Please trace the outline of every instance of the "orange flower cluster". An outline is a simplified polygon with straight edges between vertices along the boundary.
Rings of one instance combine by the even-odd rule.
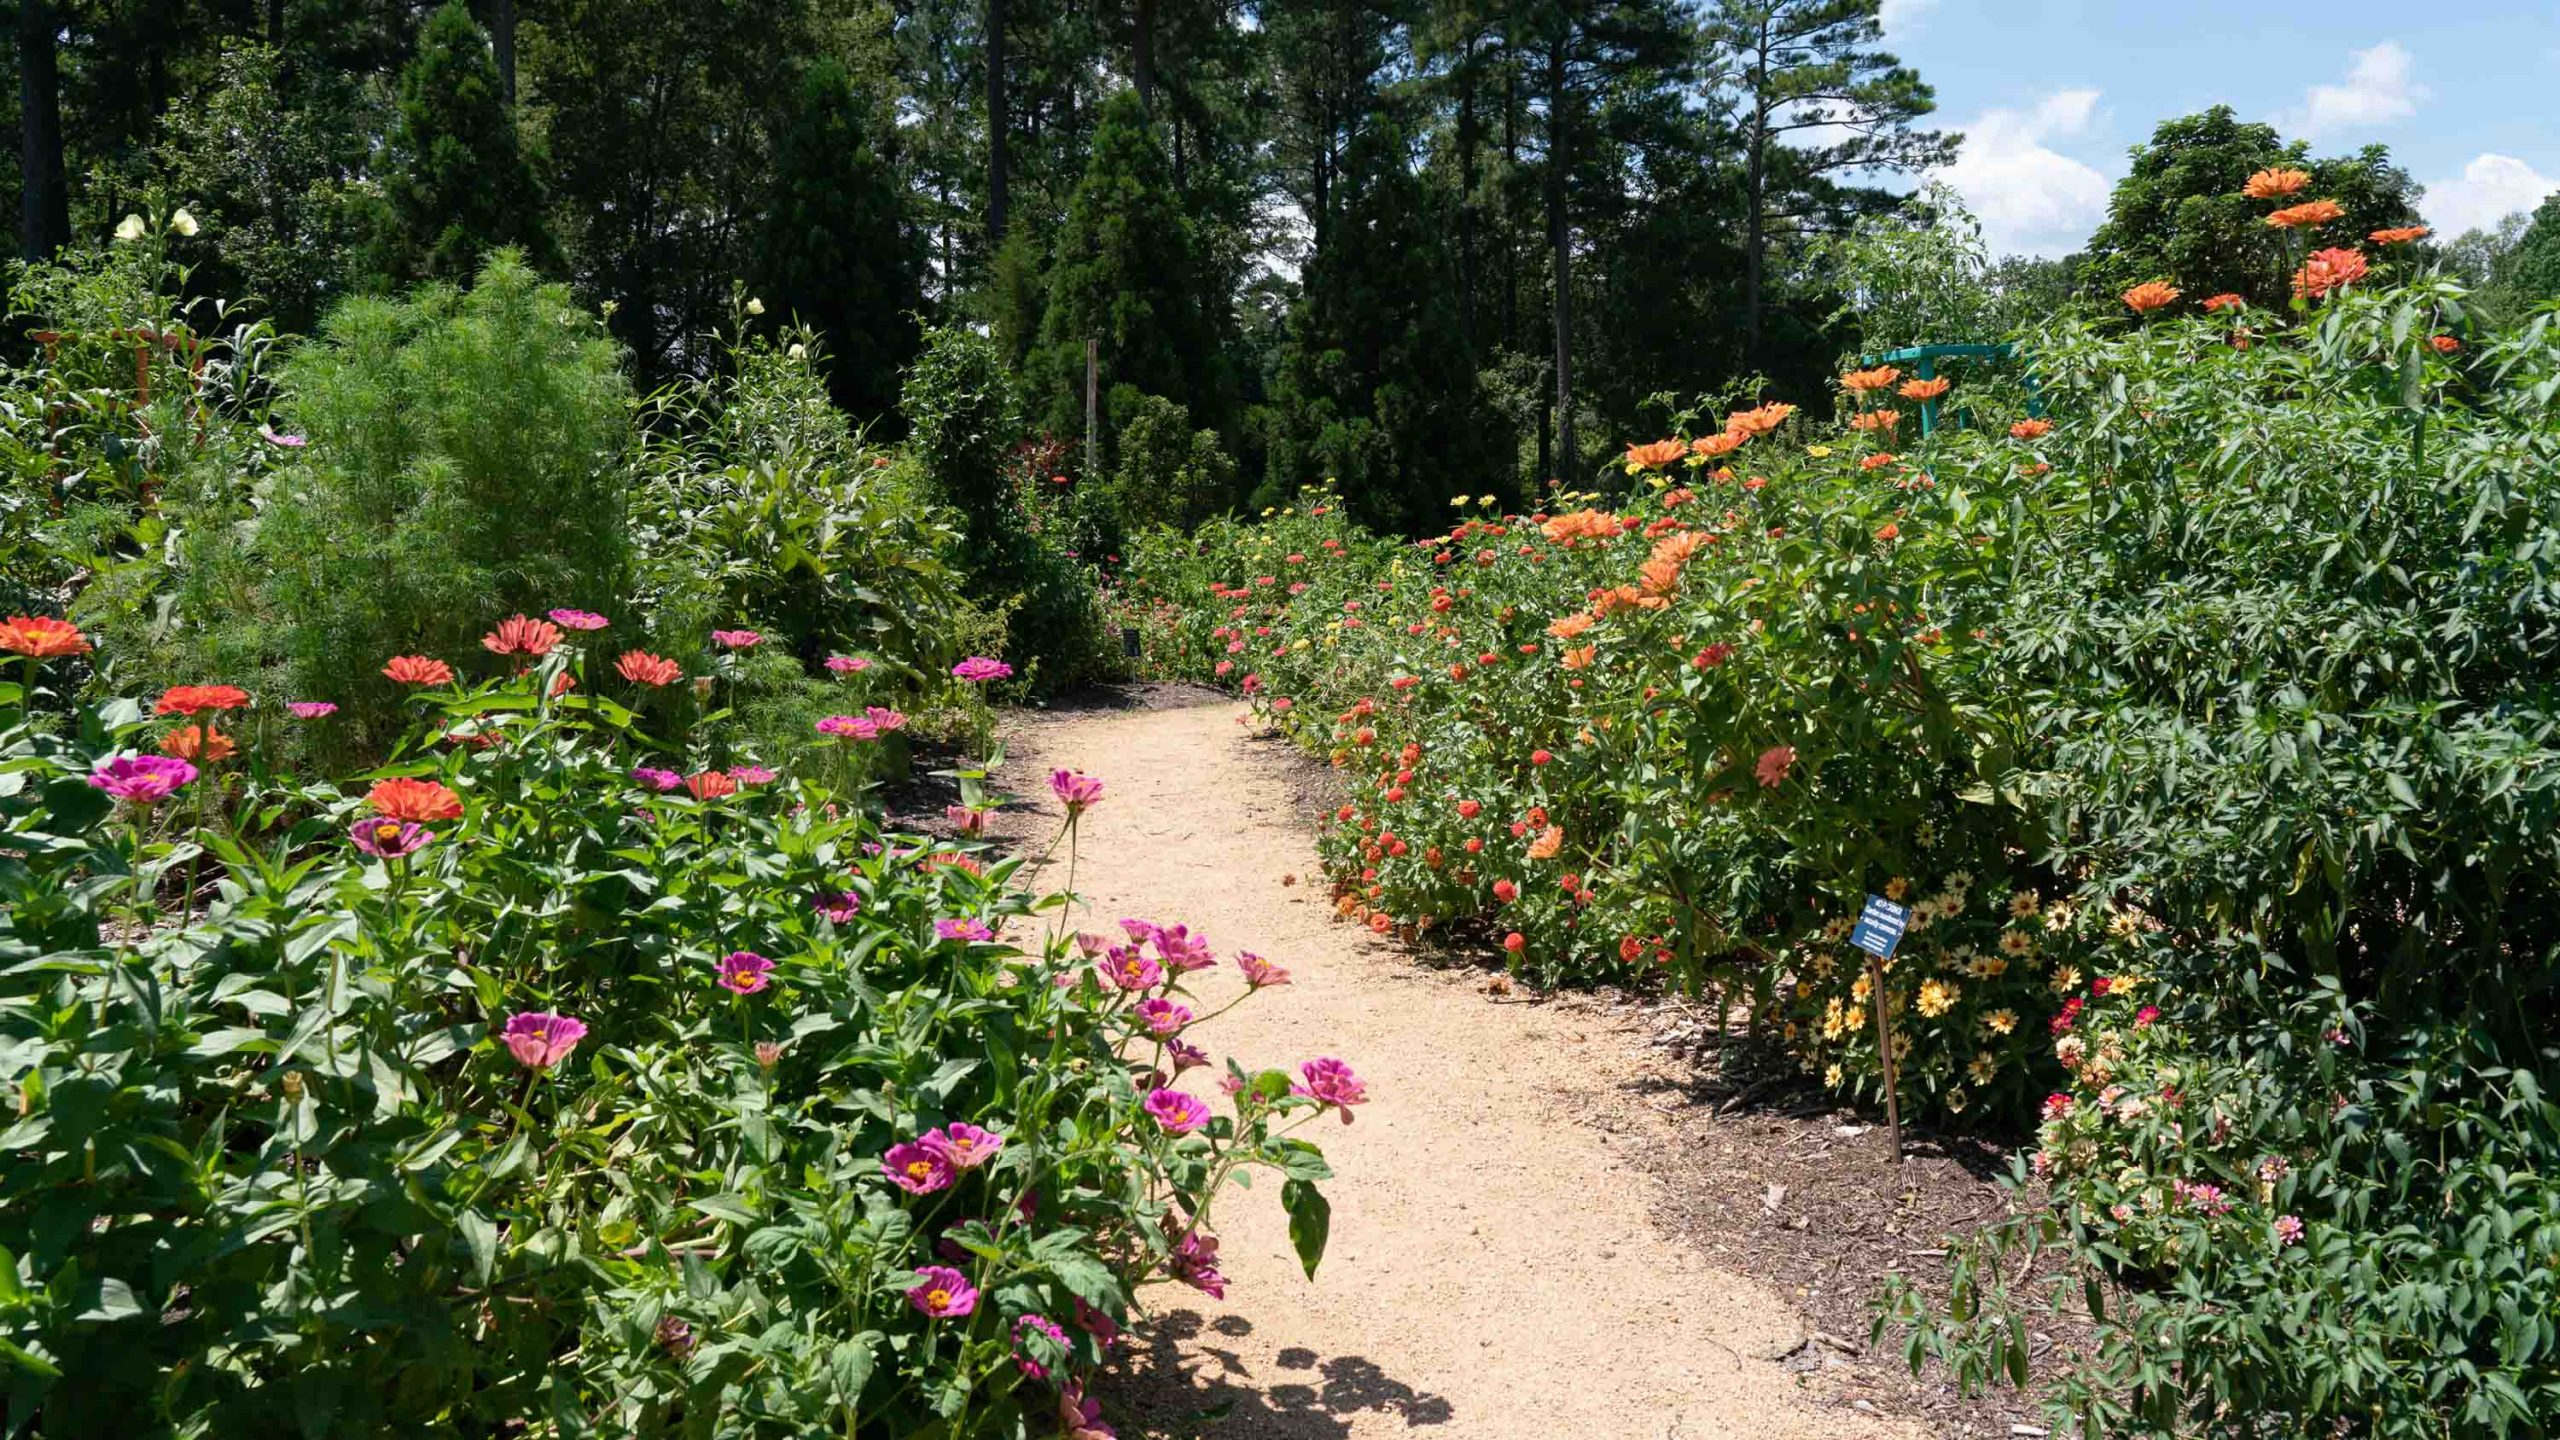
[[[2429,343],[2439,354],[2453,354],[2461,348],[2461,342],[2452,334],[2438,334],[2431,337]]]
[[[2265,217],[2265,224],[2277,228],[2311,228],[2338,220],[2345,215],[2344,207],[2334,200],[2324,198],[2277,210]]]
[[[1879,409],[1859,413],[1850,417],[1847,422],[1850,428],[1863,431],[1875,431],[1890,430],[1897,425],[1901,416],[1899,411],[1888,409]]]
[[[2254,173],[2245,181],[2243,193],[2252,199],[2269,199],[2287,197],[2297,193],[2309,185],[2311,176],[2303,170],[2287,167],[2268,167]]]
[[[1861,469],[1872,472],[1897,464],[1900,457],[1890,453],[1879,452],[1862,458],[1860,462]]]
[[[1914,379],[1906,382],[1899,387],[1897,393],[1907,399],[1918,401],[1930,401],[1942,396],[1951,388],[1951,381],[1943,376],[1926,379]]]
[[[2051,421],[2040,418],[2017,421],[2009,427],[2009,432],[2012,437],[2024,440],[2039,438],[2048,433],[2054,428]]]
[[[2217,312],[2240,309],[2246,304],[2244,297],[2232,292],[2223,292],[2206,298],[2202,303],[2202,308],[2208,312]]]
[[[1616,517],[1605,512],[1586,509],[1554,517],[1546,521],[1540,529],[1549,541],[1568,545],[1577,539],[1612,540],[1620,533],[1621,527]]]
[[[56,658],[87,653],[93,648],[84,635],[73,625],[54,617],[18,615],[0,622],[0,648],[33,659]]]
[[[1901,376],[1899,370],[1891,366],[1881,366],[1872,369],[1851,371],[1842,375],[1839,382],[1845,391],[1861,394],[1888,389]]]
[[[1683,531],[1665,536],[1656,543],[1640,570],[1641,589],[1646,597],[1666,598],[1676,593],[1681,574],[1690,561],[1704,545],[1706,538],[1695,532]]]
[[[1739,431],[1729,429],[1715,434],[1696,438],[1689,444],[1692,452],[1703,459],[1719,458],[1732,452],[1747,442],[1750,436]]]
[[[2369,233],[2370,241],[2377,244],[2388,245],[2412,242],[2427,237],[2431,232],[2430,226],[2414,226],[2377,229]]]
[[[1571,640],[1587,632],[1596,622],[1593,616],[1584,612],[1577,612],[1551,622],[1546,631],[1553,637],[1560,640]]]
[[[1685,456],[1689,447],[1679,439],[1668,439],[1641,445],[1630,445],[1627,452],[1627,466],[1630,473],[1669,466]]]
[[[2178,288],[2163,281],[2148,281],[2131,287],[2122,294],[2123,303],[2138,313],[2147,313],[2174,303],[2182,293]]]
[[[2353,249],[2331,248],[2313,252],[2293,277],[2293,288],[2297,298],[2316,299],[2335,289],[2361,281],[2368,272],[2368,263],[2361,253]]]
[[[1748,437],[1758,436],[1774,430],[1796,412],[1796,406],[1783,402],[1772,402],[1752,409],[1734,412],[1727,420],[1727,430]]]

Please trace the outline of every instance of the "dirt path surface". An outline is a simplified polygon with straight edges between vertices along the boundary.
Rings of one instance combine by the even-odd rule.
[[[1134,1337],[1136,1377],[1114,1393],[1162,1433],[1248,1440],[1389,1436],[1416,1430],[1451,1440],[1696,1440],[1700,1437],[1916,1437],[1920,1430],[1860,1412],[1821,1375],[1794,1374],[1776,1362],[1806,1340],[1795,1306],[1757,1283],[1715,1267],[1654,1224],[1659,1199],[1637,1152],[1672,1137],[1672,1121],[1629,1093],[1637,1058],[1580,1014],[1485,996],[1480,979],[1428,971],[1331,915],[1280,742],[1249,736],[1234,705],[1029,715],[1013,728],[1011,790],[1040,800],[997,821],[1020,837],[1045,838],[1057,821],[1043,778],[1051,767],[1079,768],[1106,781],[1108,798],[1086,817],[1077,887],[1087,901],[1080,928],[1105,929],[1124,914],[1191,925],[1226,957],[1248,948],[1289,969],[1293,982],[1237,1009],[1196,1035],[1220,1064],[1230,1052],[1251,1068],[1339,1055],[1366,1079],[1371,1097],[1355,1124],[1311,1131],[1333,1162],[1331,1247],[1314,1283],[1299,1271],[1269,1182],[1218,1202],[1227,1300],[1162,1288],[1148,1293],[1158,1318]],[[1242,986],[1231,965],[1193,977],[1212,1005]]]

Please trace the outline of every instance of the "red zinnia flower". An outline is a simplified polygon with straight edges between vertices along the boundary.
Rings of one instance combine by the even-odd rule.
[[[414,685],[441,685],[453,682],[453,673],[449,665],[441,660],[417,656],[397,656],[390,660],[382,672],[386,677],[398,683]]]
[[[177,714],[193,717],[205,711],[219,712],[242,707],[250,701],[246,692],[234,686],[216,685],[212,686],[177,686],[166,690],[155,706],[155,713],[162,715]]]
[[[724,797],[735,793],[739,787],[736,781],[723,771],[708,770],[689,777],[684,781],[688,790],[696,800],[708,800]]]
[[[76,627],[58,618],[19,615],[0,623],[0,648],[26,657],[41,659],[88,653],[94,647]]]
[[[681,677],[681,668],[672,660],[643,651],[636,650],[623,654],[617,661],[616,669],[626,680],[653,687],[671,684]]]
[[[557,626],[548,622],[531,620],[520,613],[500,623],[494,631],[482,638],[483,647],[498,655],[538,658],[550,652],[559,643],[561,632]]]

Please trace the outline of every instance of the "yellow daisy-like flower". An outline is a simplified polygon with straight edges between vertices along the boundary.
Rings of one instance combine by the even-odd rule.
[[[1497,502],[1497,497],[1491,494],[1485,494],[1478,497],[1476,503],[1481,507],[1493,507]]]
[[[2022,889],[2013,893],[2008,902],[2009,913],[2014,918],[2025,918],[2036,914],[2040,904],[2039,898],[2031,891]]]
[[[1995,1077],[1997,1070],[1995,1058],[1989,1052],[1982,1052],[1977,1054],[1968,1066],[1968,1074],[1976,1084],[1987,1084]]]
[[[2055,973],[2050,982],[2050,987],[2056,994],[2066,994],[2079,988],[2081,981],[2080,973],[2075,967],[2064,966]]]
[[[1910,883],[1906,877],[1896,876],[1889,879],[1885,887],[1886,898],[1900,902],[1909,891]]]
[[[1958,997],[1958,991],[1955,985],[1938,979],[1930,979],[1921,986],[1917,1002],[1918,1009],[1925,1016],[1933,1018],[1942,1015],[1953,1007]]]
[[[1945,1098],[1945,1103],[1950,1113],[1960,1113],[1967,1107],[1968,1101],[1967,1093],[1961,1088],[1950,1090]]]
[[[1813,458],[1826,458],[1833,453],[1831,446],[1817,444],[1806,446],[1806,454]]]
[[[1871,992],[1870,976],[1862,971],[1855,979],[1852,985],[1850,998],[1852,1002],[1862,1004],[1868,999]]]
[[[1837,1063],[1830,1064],[1824,1073],[1824,1082],[1826,1086],[1835,1089],[1841,1086],[1844,1080],[1844,1074],[1843,1067]]]
[[[2007,1035],[2013,1031],[2017,1022],[2016,1012],[2005,1008],[1991,1012],[1984,1017],[1984,1024],[1995,1035]]]
[[[1812,955],[1809,963],[1816,977],[1827,979],[1835,972],[1836,964],[1833,956],[1826,952],[1817,952]]]
[[[2013,929],[2004,931],[1999,942],[1999,947],[2004,953],[2016,957],[2023,957],[2032,953],[2034,948],[2033,939],[2023,931]]]
[[[1276,513],[1276,507],[1266,507],[1261,513],[1262,518],[1268,518],[1272,516]]]
[[[1464,495],[1453,496],[1451,502],[1452,506],[1462,508],[1468,504],[1468,497]]]

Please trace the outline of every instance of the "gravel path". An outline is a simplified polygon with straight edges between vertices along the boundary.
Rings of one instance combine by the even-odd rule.
[[[1909,1437],[1921,1432],[1856,1411],[1819,1376],[1793,1375],[1774,1362],[1805,1339],[1794,1306],[1752,1281],[1717,1268],[1654,1225],[1658,1197],[1634,1150],[1670,1140],[1672,1123],[1621,1088],[1638,1059],[1580,1015],[1482,993],[1482,977],[1429,972],[1330,913],[1280,742],[1248,735],[1239,706],[1226,703],[1026,716],[1012,728],[1011,790],[1040,800],[999,818],[998,829],[1038,841],[1057,824],[1044,778],[1051,766],[1078,768],[1106,780],[1108,796],[1086,819],[1077,886],[1087,903],[1078,928],[1104,929],[1123,914],[1192,925],[1222,954],[1250,948],[1290,970],[1293,982],[1242,1006],[1196,1035],[1220,1064],[1232,1052],[1251,1069],[1337,1054],[1358,1069],[1373,1096],[1354,1125],[1311,1131],[1333,1163],[1331,1248],[1313,1284],[1298,1269],[1270,1181],[1218,1202],[1226,1301],[1168,1287],[1147,1293],[1156,1318],[1135,1337],[1134,1375],[1105,1392],[1165,1433],[1239,1440],[1328,1440],[1422,1432],[1449,1440],[1696,1440],[1700,1437]],[[1197,977],[1214,1005],[1242,983],[1224,967]]]

